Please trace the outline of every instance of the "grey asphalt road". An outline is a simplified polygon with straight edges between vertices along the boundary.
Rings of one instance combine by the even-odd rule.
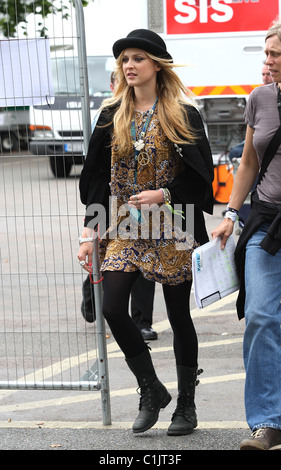
[[[139,451],[148,456],[145,464],[157,464],[156,460],[150,460],[154,452],[161,456],[157,466],[178,462],[166,461],[163,455],[180,455],[183,460],[188,450],[238,450],[240,441],[250,434],[245,418],[243,398],[244,378],[242,347],[244,321],[238,321],[235,309],[236,292],[201,311],[196,307],[193,294],[191,298],[192,317],[198,334],[199,348],[199,367],[204,370],[196,391],[196,404],[199,424],[195,432],[188,436],[172,437],[166,433],[176,402],[177,390],[175,365],[172,347],[172,333],[167,319],[161,286],[157,286],[154,307],[154,327],[158,334],[158,340],[150,342],[151,352],[159,378],[166,384],[172,395],[172,400],[165,410],[160,411],[159,420],[152,429],[140,435],[134,435],[130,428],[137,413],[139,397],[136,391],[137,386],[109,330],[107,339],[110,389],[111,424],[105,426],[102,422],[102,405],[100,392],[94,392],[39,390],[0,390],[0,450],[94,450],[97,459],[109,458],[119,451],[124,456],[129,455],[129,451]],[[213,216],[205,216],[209,233],[220,222],[225,205],[216,205]],[[77,179],[72,177],[67,183],[51,181],[52,176],[43,172],[40,177],[41,185],[47,182],[50,186],[70,184],[72,188],[77,186]],[[12,165],[6,161],[2,164],[7,176],[10,171],[16,172],[16,162]],[[129,461],[114,462],[130,467]],[[132,468],[137,468],[140,461],[131,462]],[[88,325],[88,331],[91,332],[92,325]],[[97,460],[101,464],[106,462]]]

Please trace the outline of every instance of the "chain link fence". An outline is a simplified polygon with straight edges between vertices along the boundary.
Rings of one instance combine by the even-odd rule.
[[[110,424],[110,405],[104,322],[100,312],[101,296],[101,284],[92,285],[92,300],[96,300],[94,321],[86,321],[82,312],[82,286],[86,279],[77,261],[78,239],[83,224],[84,208],[80,202],[78,190],[79,178],[91,132],[91,121],[102,100],[109,92],[112,57],[87,57],[85,48],[83,8],[80,0],[42,1],[42,12],[51,6],[51,12],[46,18],[39,16],[33,1],[34,11],[30,13],[27,7],[12,14],[6,1],[5,27],[0,34],[0,59],[2,63],[0,75],[0,228],[0,310],[0,389],[31,389],[101,391],[102,396],[104,424]],[[96,258],[93,279],[99,280],[99,266]],[[13,26],[13,19],[21,16],[27,21]],[[23,2],[14,2],[15,7],[22,8]],[[104,83],[108,83],[108,89],[104,90]],[[91,88],[88,78],[91,73]]]

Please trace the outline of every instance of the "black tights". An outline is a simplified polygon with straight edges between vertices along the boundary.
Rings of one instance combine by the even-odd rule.
[[[146,345],[143,339],[142,335],[129,314],[129,300],[131,289],[139,274],[139,271],[129,273],[116,271],[105,271],[103,283],[104,292],[103,307],[103,314],[108,323],[114,337],[119,346],[127,358],[131,358],[140,354],[146,349]],[[191,281],[187,281],[183,283],[175,286],[163,285],[163,290],[168,316],[174,335],[174,340],[173,344],[176,361],[178,365],[193,367],[197,366],[198,345],[196,332],[190,314],[189,301],[191,286]]]

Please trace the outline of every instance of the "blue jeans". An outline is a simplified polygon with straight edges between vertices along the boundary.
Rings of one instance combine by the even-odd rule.
[[[245,405],[247,422],[252,430],[262,427],[269,427],[281,430],[281,306],[280,302],[281,296],[281,248],[274,257],[262,249],[259,244],[265,235],[268,225],[261,226],[248,242],[246,250],[245,277],[246,292],[245,313],[246,325],[244,339],[244,361],[246,373],[245,392]]]

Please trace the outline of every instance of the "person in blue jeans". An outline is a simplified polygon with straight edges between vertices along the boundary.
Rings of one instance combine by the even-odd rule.
[[[242,441],[240,450],[266,450],[281,449],[281,302],[281,165],[281,148],[280,146],[260,178],[252,197],[251,210],[236,248],[235,259],[240,279],[240,287],[237,303],[237,312],[240,319],[245,315],[245,329],[243,350],[246,375],[245,386],[245,407],[247,421],[252,432],[250,437]],[[239,210],[258,175],[268,145],[281,123],[281,117],[277,103],[281,98],[280,92],[281,84],[281,20],[273,23],[266,36],[265,46],[266,62],[274,82],[263,87],[256,88],[250,95],[245,114],[247,129],[244,149],[227,210],[223,222],[211,232],[213,237],[221,236],[221,247],[224,247],[232,231]]]

